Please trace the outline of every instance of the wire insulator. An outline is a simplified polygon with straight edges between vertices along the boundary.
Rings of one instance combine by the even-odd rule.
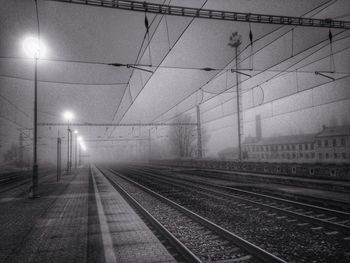
[[[332,42],[332,40],[333,38],[331,30],[329,30],[329,38],[331,44]]]
[[[146,14],[145,17],[144,24],[146,28],[146,32],[149,33],[149,22]]]
[[[253,45],[253,35],[251,29],[249,33],[250,45]]]

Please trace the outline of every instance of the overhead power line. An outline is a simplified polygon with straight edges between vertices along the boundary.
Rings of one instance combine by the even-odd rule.
[[[86,5],[112,8],[133,11],[145,12],[165,15],[182,16],[187,17],[208,19],[232,21],[254,23],[285,25],[312,27],[339,28],[340,29],[350,29],[350,22],[330,19],[319,19],[298,17],[274,15],[239,12],[225,11],[217,10],[186,7],[143,2],[122,0],[88,0],[84,1],[78,0],[50,0],[54,1]]]

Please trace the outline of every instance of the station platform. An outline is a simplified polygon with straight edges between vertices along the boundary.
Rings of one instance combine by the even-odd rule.
[[[27,193],[23,192],[13,191],[0,195],[0,262],[99,262],[177,262],[174,258],[129,205],[100,172],[94,167],[80,168],[76,174],[63,175],[60,181],[56,183],[56,177],[54,173],[45,177],[45,180],[39,181],[39,188],[40,198],[30,200]]]

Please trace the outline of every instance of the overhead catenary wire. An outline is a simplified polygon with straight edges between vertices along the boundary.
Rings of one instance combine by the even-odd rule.
[[[38,83],[47,83],[58,84],[71,85],[90,86],[115,86],[126,85],[126,83],[119,82],[117,83],[92,83],[74,82],[57,81],[47,80],[37,80]],[[30,78],[26,78],[17,76],[0,74],[0,77],[5,78],[15,79],[27,81],[32,81],[34,80]]]
[[[320,44],[325,42],[325,44],[320,48],[308,55],[306,58],[310,56],[327,46],[327,39],[321,41],[306,49],[305,49],[294,55],[294,57],[301,54],[309,49],[313,48]],[[281,76],[281,74],[284,74],[289,73],[286,70],[291,67],[305,59],[305,58],[302,58],[302,59],[296,62],[291,66],[284,70],[277,70],[276,72],[280,73],[278,74],[277,74],[269,79],[259,84],[260,85],[269,81],[273,79]],[[254,77],[262,73],[267,72],[272,68],[284,62],[288,61],[291,57],[287,57],[287,58],[281,61],[280,61],[255,75],[254,76]],[[216,93],[216,95],[210,98],[203,102],[204,103],[211,100],[220,95],[224,93],[228,93],[227,90],[223,90],[223,91]],[[345,36],[341,38],[335,41],[339,41],[350,37],[350,36]],[[171,107],[169,110],[160,115],[156,118],[153,120],[155,120],[166,113],[172,109]],[[308,65],[317,61],[318,60],[311,62],[301,67],[302,68]],[[193,94],[187,95],[185,99],[195,93],[197,90],[192,93]],[[346,31],[342,31],[337,34],[337,36],[341,34]],[[176,104],[176,106],[182,103],[183,101],[183,100]],[[245,80],[244,80],[240,82],[240,84],[245,82]],[[244,62],[247,58],[246,58],[240,62]],[[347,72],[342,72],[345,74],[350,74]],[[243,90],[243,95],[246,91],[248,90]],[[235,85],[233,85],[230,89],[235,87]],[[289,72],[293,72],[296,70],[292,70]],[[316,73],[313,71],[309,73]],[[324,57],[320,59],[319,60],[326,58]],[[192,108],[194,107],[193,105]]]
[[[300,16],[302,17],[317,10],[317,12],[311,15],[313,16],[324,10],[338,1],[339,0],[330,0],[326,2],[319,5],[315,7]],[[156,120],[171,110],[184,101],[187,97],[192,95],[193,93],[189,95],[188,95],[183,99],[155,118],[152,120]],[[266,37],[274,33],[283,28],[285,26],[281,26],[277,28],[266,34],[255,40],[253,41],[256,42]],[[220,71],[217,75],[213,76],[214,77],[201,87],[201,88],[211,81],[211,80],[215,79],[218,74],[223,74]],[[249,46],[248,44],[238,55],[241,55]],[[268,45],[279,39],[279,38],[284,36],[284,34],[282,34],[282,35],[268,44]],[[235,57],[228,63],[227,63],[226,67],[236,59]],[[267,45],[263,46],[266,47],[266,46]]]
[[[274,99],[267,101],[260,105],[257,106],[260,106],[264,104],[272,103],[279,100],[295,95],[299,93],[311,90],[329,83],[334,81],[329,81],[324,83],[304,89],[303,90],[298,92],[298,93],[288,94],[284,96]],[[230,113],[223,116],[220,116],[211,120],[207,121],[202,121],[201,124],[204,125],[211,122],[218,120],[222,118],[236,114],[236,112],[232,112],[234,113]],[[253,106],[245,108],[244,110],[246,111],[258,107],[254,105]],[[348,78],[350,77],[350,75],[349,75],[338,78],[336,81]],[[350,98],[346,98],[343,100],[350,100]],[[316,105],[318,106],[322,106],[323,104],[319,104],[321,105]],[[310,108],[316,106],[314,105],[312,106],[310,106]],[[298,109],[294,111],[297,111],[301,109]],[[283,113],[286,114],[290,112],[288,112]],[[325,104],[329,104],[327,103],[329,102],[325,103]],[[276,116],[278,115],[273,115]]]
[[[298,69],[299,72],[303,72],[300,69],[305,67],[316,62],[325,58],[329,56],[330,55],[327,55],[304,65],[299,68]],[[227,89],[223,91],[215,94],[217,95],[215,96],[210,98],[204,102],[204,103],[211,100],[220,95],[224,93],[228,93]],[[277,74],[271,78],[257,85],[260,85],[272,80],[272,79],[283,76],[279,74]],[[275,71],[280,73],[282,72],[285,74],[290,72],[294,72],[296,70],[286,70],[282,71],[280,70]],[[316,52],[327,46],[327,44],[326,44],[308,56],[314,55],[313,54]],[[305,71],[305,73],[310,73],[314,74],[316,72],[312,71]],[[350,37],[350,36],[346,36],[342,38],[337,40],[338,41],[342,40],[346,38]],[[339,53],[349,48],[345,48],[341,50],[336,53]],[[244,89],[243,94],[250,90],[251,89],[245,90]],[[343,72],[343,74],[349,74],[349,72]],[[273,67],[279,64],[279,63],[276,64],[272,66]],[[232,86],[230,89],[234,88],[236,86]],[[168,120],[173,118],[169,118],[165,120]],[[255,86],[251,88],[252,89],[256,87]],[[182,114],[180,114],[175,115],[178,116]],[[295,64],[299,63],[300,62],[296,62]],[[233,99],[234,98],[230,98],[229,100]],[[189,110],[193,108],[194,106],[189,109]],[[284,62],[283,60],[281,63]],[[265,72],[266,70],[262,71]],[[295,65],[290,66],[291,67]],[[214,108],[218,106],[213,107]],[[206,111],[202,112],[205,113],[205,112]]]
[[[256,86],[252,87],[248,89],[243,90],[243,94],[247,93],[249,91],[254,89],[255,87],[260,86],[260,88],[262,88],[261,85],[270,81],[278,77],[281,77],[281,75],[277,75],[261,83]],[[328,57],[330,55],[325,55],[325,56],[318,59],[314,61],[310,62],[305,65],[304,64],[301,68],[309,66],[309,65],[324,59]],[[350,49],[350,47],[347,47],[342,49],[335,53],[340,53],[346,50]],[[225,103],[235,98],[234,96],[233,98],[229,98]],[[335,79],[335,81],[338,80],[342,79],[342,77]],[[285,97],[280,97],[276,99],[276,100],[284,98]],[[310,72],[307,73],[313,73],[314,75],[314,71]],[[207,111],[203,111],[203,114],[208,111],[207,109]],[[350,75],[349,73],[343,73],[349,75]],[[298,89],[296,93],[300,92]],[[290,96],[290,94],[288,95],[286,95],[286,97]],[[332,81],[330,81],[326,83],[330,83]],[[313,53],[308,56],[315,54]],[[300,73],[299,68],[297,69]],[[206,102],[210,100],[211,98],[206,101]],[[216,106],[211,109],[218,107]],[[292,71],[289,72],[294,72],[295,70]],[[350,37],[349,35],[347,38]],[[325,46],[321,47],[324,48]],[[316,53],[318,51],[317,49]],[[234,88],[234,87],[235,86],[231,87]],[[291,67],[294,65],[290,66]],[[302,90],[303,91],[306,89]],[[345,77],[347,77],[346,75]]]
[[[173,45],[174,46],[175,46],[183,35],[187,30],[194,20],[194,18],[191,19],[191,20],[182,32],[178,37]],[[119,122],[123,120],[124,117],[129,110],[132,106],[134,102],[132,102],[127,108],[120,118]],[[134,100],[136,100],[139,95],[142,91],[144,87],[145,87],[152,77],[152,75],[146,82],[143,86],[139,91],[135,97]],[[170,51],[171,50],[169,50],[158,64],[155,70],[156,72],[158,68],[166,58]],[[208,0],[205,0],[201,7],[201,8],[206,4]],[[164,14],[157,26],[158,27],[160,23],[164,16]],[[113,134],[114,128],[110,134],[111,137],[112,132]]]
[[[129,87],[130,90],[130,82],[132,77],[134,73],[134,69],[133,67],[131,73],[129,76],[127,83],[127,85],[123,93],[122,98],[120,102],[117,106],[116,109],[113,114],[112,121],[113,123],[116,117],[123,100],[126,94],[126,92]],[[135,60],[135,64],[139,62],[140,59],[141,61],[142,56],[140,56],[146,37],[146,32],[143,39],[139,49]],[[155,33],[156,32],[161,20],[160,20],[158,24],[156,26],[150,39],[150,41],[152,40]],[[156,14],[149,25],[149,27],[151,27],[157,16]],[[109,135],[109,138],[111,135],[114,131],[114,129],[113,128]],[[146,45],[146,47],[142,55],[143,55],[147,47]],[[163,2],[163,4],[167,1],[165,0]],[[107,131],[106,129],[105,134],[106,136]],[[131,90],[130,93],[131,95]]]

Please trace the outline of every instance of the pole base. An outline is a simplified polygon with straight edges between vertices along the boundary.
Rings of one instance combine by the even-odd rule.
[[[32,181],[33,181],[32,185],[29,190],[29,198],[35,199],[33,198],[38,198],[40,197],[38,193],[38,166],[39,165],[35,164],[33,166],[33,172]]]

